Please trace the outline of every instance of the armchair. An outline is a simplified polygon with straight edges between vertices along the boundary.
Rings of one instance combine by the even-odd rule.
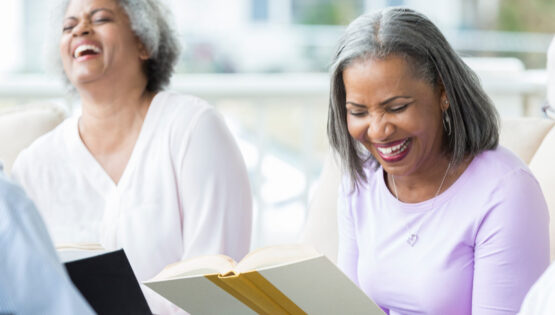
[[[67,112],[63,107],[52,103],[38,104],[12,107],[0,111],[0,159],[3,163],[5,172],[9,175],[13,163],[19,152],[30,144],[41,135],[51,130],[66,118]]]

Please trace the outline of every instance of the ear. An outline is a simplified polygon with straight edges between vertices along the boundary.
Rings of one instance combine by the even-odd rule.
[[[139,58],[143,61],[148,60],[150,57],[150,55],[148,51],[144,45],[140,40],[137,40],[138,44]]]
[[[442,113],[446,111],[449,107],[450,106],[448,98],[446,93],[445,86],[442,81],[440,77],[437,82],[435,88],[439,95],[440,107]]]
[[[450,104],[444,89],[442,88],[440,95],[440,107],[442,111],[443,112],[444,112],[449,108]]]

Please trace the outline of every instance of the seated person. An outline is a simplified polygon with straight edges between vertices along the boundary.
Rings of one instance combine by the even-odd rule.
[[[552,263],[550,267],[547,270],[533,286],[526,296],[519,314],[522,315],[551,315],[555,313],[555,263]]]
[[[328,133],[331,144],[339,157],[345,174],[338,202],[338,224],[339,234],[338,265],[369,296],[389,314],[516,314],[528,290],[549,264],[549,231],[547,206],[538,183],[526,165],[508,149],[498,146],[498,119],[496,111],[472,70],[458,56],[435,25],[423,15],[406,8],[391,8],[361,16],[351,23],[342,38],[332,64]]]
[[[533,286],[526,296],[520,312],[521,315],[552,315],[555,311],[555,263],[552,263],[550,267],[547,270]],[[547,104],[555,104],[555,36],[552,40],[547,53],[547,70],[548,74],[547,91]]]
[[[247,254],[250,244],[252,210],[250,187],[245,165],[234,139],[215,109],[199,98],[165,91],[179,54],[177,37],[168,24],[169,15],[157,0],[69,0],[61,7],[63,16],[59,20],[59,53],[66,78],[80,96],[82,115],[68,119],[55,129],[37,140],[17,157],[12,172],[14,178],[24,187],[42,215],[55,243],[99,242],[106,249],[124,248],[139,281],[148,280],[169,264],[184,259],[201,255],[222,253],[237,259]],[[172,314],[183,312],[144,286],[143,291],[154,314]]]
[[[48,315],[67,314],[93,314],[93,311],[71,282],[57,256],[43,222],[32,202],[21,189],[8,181],[2,172],[2,168],[0,163],[0,267],[0,314],[14,314],[21,315],[44,314]]]
[[[547,55],[547,66],[546,64],[547,72],[547,88],[546,93],[547,99],[546,106],[544,110],[548,115],[550,117],[555,118],[555,38],[554,36],[548,48]]]

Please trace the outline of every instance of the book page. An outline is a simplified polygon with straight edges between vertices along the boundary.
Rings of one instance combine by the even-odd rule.
[[[224,255],[211,255],[209,256],[202,256],[183,261],[176,262],[167,266],[157,275],[149,281],[158,281],[179,278],[189,276],[211,274],[219,273],[220,274],[224,274],[234,270],[236,265],[235,261],[229,257]]]
[[[263,307],[256,303],[256,297],[245,293],[245,289],[254,288],[261,291],[280,307],[284,309],[292,304],[306,314],[325,314],[386,315],[383,311],[335,265],[324,256],[320,255],[313,258],[306,258],[290,263],[283,263],[275,266],[262,268],[252,272],[246,272],[237,277],[217,278],[226,283],[228,287],[222,286],[205,276],[183,277],[175,279],[159,281],[147,281],[143,283],[172,302],[193,314],[256,314],[257,306]],[[249,274],[257,274],[272,285],[271,289],[259,282],[259,277],[249,278]],[[273,289],[276,290],[289,299],[286,304]],[[278,314],[275,312],[267,314]]]
[[[378,306],[334,264],[325,255],[291,264],[273,268],[266,268],[258,271],[261,275],[307,314],[334,314],[365,315],[385,315],[382,309]]]
[[[203,276],[198,277],[186,277],[158,282],[147,281],[143,283],[148,287],[191,314],[196,315],[211,315],[215,314],[222,315],[226,314],[255,315],[257,314],[247,306]]]
[[[288,245],[280,245],[261,248],[254,251],[245,256],[237,265],[237,270],[240,272],[244,272],[277,265],[299,261],[314,257],[321,256],[317,251],[310,246],[302,244],[292,244]]]
[[[68,244],[58,244],[55,246],[57,251],[72,250],[90,250],[94,251],[103,250],[105,249],[98,243],[72,243]]]
[[[96,243],[76,243],[74,244],[60,244],[56,245],[57,254],[61,262],[65,263],[66,262],[87,258],[108,252],[100,244]]]

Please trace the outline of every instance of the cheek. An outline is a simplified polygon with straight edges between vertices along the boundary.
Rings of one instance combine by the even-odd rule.
[[[421,142],[428,144],[435,142],[437,137],[441,135],[443,128],[441,121],[435,121],[430,120],[426,121],[414,121],[410,126],[411,133]]]
[[[69,54],[69,42],[66,40],[61,39],[59,46],[59,53],[61,58],[65,65],[67,59],[68,60],[69,60],[71,56]]]
[[[348,116],[347,119],[347,125],[348,131],[351,136],[352,137],[358,141],[363,142],[365,138],[366,132],[368,126],[362,120],[351,117],[353,116]]]

